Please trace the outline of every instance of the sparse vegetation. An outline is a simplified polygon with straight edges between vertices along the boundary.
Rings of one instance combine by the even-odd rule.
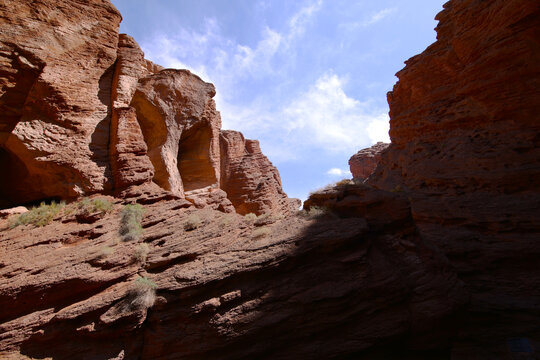
[[[356,183],[355,182],[353,179],[343,179],[337,182],[336,182],[334,186],[339,187],[343,187],[348,185],[352,185]]]
[[[130,204],[123,207],[121,214],[121,219],[119,233],[121,237],[121,240],[126,242],[131,241],[138,241],[142,236],[143,229],[142,228],[141,223],[144,210],[140,204]]]
[[[319,218],[325,216],[335,217],[335,216],[328,208],[324,207],[313,206],[308,209],[304,209],[299,211],[298,214],[299,216],[310,219]]]
[[[50,224],[52,221],[60,212],[65,206],[64,202],[57,203],[53,201],[49,206],[43,202],[42,202],[39,207],[35,207],[29,210],[29,211],[17,216],[9,225],[10,228],[14,228],[20,225],[26,225],[31,224],[35,226],[40,227]]]
[[[145,262],[150,249],[149,248],[148,244],[144,243],[142,243],[137,246],[133,255],[133,260],[138,263],[143,263]]]
[[[254,223],[255,226],[262,226],[270,224],[275,223],[277,219],[275,218],[277,217],[270,213],[266,213],[258,216]]]
[[[132,287],[128,293],[128,299],[131,309],[147,309],[153,306],[155,301],[157,285],[154,281],[148,278],[139,276],[134,282]]]
[[[112,211],[113,207],[113,203],[105,198],[98,198],[90,199],[86,197],[79,201],[77,205],[79,212],[84,213],[90,214],[95,213],[99,213],[104,214]]]
[[[105,246],[101,248],[98,254],[98,258],[103,259],[107,257],[113,253],[114,253],[114,249],[108,246]]]
[[[403,190],[401,186],[399,185],[397,185],[390,191],[396,193],[403,192]]]
[[[249,213],[244,216],[244,220],[248,222],[253,222],[257,219],[257,215],[253,213]]]
[[[266,227],[262,227],[255,229],[252,234],[252,238],[257,239],[265,237],[271,234],[271,232],[270,228]]]
[[[202,225],[202,221],[199,216],[195,214],[190,214],[192,215],[189,215],[184,224],[184,228],[187,232],[188,231],[194,230],[198,228]]]

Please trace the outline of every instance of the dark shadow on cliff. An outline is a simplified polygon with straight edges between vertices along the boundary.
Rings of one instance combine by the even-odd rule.
[[[379,192],[374,196],[368,192],[366,204],[355,198],[347,210],[339,209],[332,215],[327,213],[307,220],[295,215],[275,225],[291,235],[275,244],[270,240],[244,239],[248,241],[260,241],[260,248],[272,255],[249,271],[237,272],[218,280],[184,289],[180,292],[160,292],[168,304],[155,307],[146,323],[143,359],[163,358],[248,359],[285,359],[346,358],[381,359],[397,356],[406,359],[416,359],[420,355],[435,359],[450,359],[449,345],[467,297],[454,271],[439,253],[422,242],[412,221],[407,200],[395,194]],[[255,262],[260,254],[256,249],[252,255]],[[291,231],[296,225],[303,229],[297,233]],[[380,214],[386,212],[386,217],[379,219]],[[346,195],[341,201],[351,201]]]
[[[107,182],[104,186],[107,191],[112,189],[113,183],[113,178],[110,165],[109,153],[110,133],[110,128],[112,112],[112,90],[114,73],[116,62],[104,72],[99,81],[99,90],[97,95],[101,103],[107,107],[107,114],[96,126],[91,136],[91,141],[89,145],[89,148],[92,153],[91,159],[101,168],[103,168]]]

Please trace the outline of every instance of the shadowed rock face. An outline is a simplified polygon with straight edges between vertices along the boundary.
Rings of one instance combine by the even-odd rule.
[[[118,200],[111,213],[90,224],[77,222],[77,212],[69,212],[43,228],[19,227],[0,231],[0,306],[11,310],[0,313],[0,354],[4,358],[88,358],[162,359],[325,358],[358,354],[375,349],[398,349],[402,356],[416,350],[439,349],[447,344],[457,315],[467,299],[463,286],[445,258],[428,248],[417,234],[406,198],[365,187],[360,190],[372,195],[366,206],[377,205],[394,211],[384,223],[373,221],[369,214],[358,212],[345,218],[326,215],[313,218],[292,215],[282,220],[272,217],[250,221],[241,216],[208,209],[196,210],[194,205],[183,199],[145,203],[142,222],[143,236],[140,241],[117,242],[121,205]],[[148,300],[146,293],[137,293],[137,276],[149,277],[157,286],[155,301],[148,308],[135,305]],[[147,256],[138,256],[142,243],[147,245]],[[186,227],[194,217],[200,221],[199,226]],[[0,227],[6,226],[6,220],[0,220]]]
[[[400,191],[411,199],[412,214],[422,236],[445,252],[472,293],[470,312],[452,352],[456,359],[475,354],[480,358],[498,358],[507,352],[507,340],[513,338],[527,338],[529,342],[540,341],[540,286],[540,276],[537,261],[540,255],[540,190],[538,183],[540,172],[540,91],[540,5],[538,1],[515,0],[511,1],[450,1],[438,16],[437,42],[406,62],[407,66],[397,74],[399,81],[388,95],[392,144],[383,154],[379,165],[367,183],[382,189]]]

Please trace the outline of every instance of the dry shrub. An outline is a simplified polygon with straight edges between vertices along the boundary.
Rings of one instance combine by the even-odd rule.
[[[132,257],[135,262],[140,263],[144,263],[146,260],[150,249],[147,243],[141,243],[136,247]]]
[[[269,228],[265,227],[260,227],[253,231],[252,236],[253,239],[257,239],[265,237],[271,234],[271,230]]]
[[[156,298],[156,294],[157,284],[149,278],[138,276],[134,282],[132,288],[128,292],[127,298],[129,305],[132,310],[137,309],[147,309],[153,306]]]
[[[194,230],[198,228],[202,225],[202,221],[199,216],[195,214],[190,214],[192,215],[189,215],[184,224],[184,228],[187,232],[188,231]]]
[[[141,239],[143,230],[141,224],[144,208],[139,204],[132,204],[124,206],[121,212],[121,219],[119,232],[122,241],[137,241]]]
[[[57,203],[53,201],[50,205],[48,205],[42,202],[39,207],[34,207],[28,211],[16,217],[14,221],[10,222],[9,227],[14,228],[20,225],[24,225],[31,224],[35,226],[40,227],[50,224],[53,220],[60,212],[65,206],[64,202]]]

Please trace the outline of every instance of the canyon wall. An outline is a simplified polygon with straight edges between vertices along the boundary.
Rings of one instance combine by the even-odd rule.
[[[130,187],[152,183],[175,196],[184,197],[186,191],[197,191],[201,202],[223,200],[222,208],[228,208],[231,200],[240,212],[289,212],[289,207],[276,169],[259,151],[255,151],[235,174],[234,180],[223,182],[233,197],[227,201],[227,193],[212,191],[219,188],[221,172],[230,173],[229,169],[234,161],[221,154],[220,137],[221,119],[214,102],[215,87],[186,70],[165,69],[148,61],[134,39],[117,31],[122,17],[108,1],[99,1],[89,4],[66,0],[57,4],[53,2],[9,1],[0,6],[0,15],[5,29],[0,36],[0,77],[1,91],[0,108],[4,115],[0,119],[0,164],[7,174],[0,181],[0,208],[52,199],[71,200],[83,195],[97,193],[121,195]],[[264,196],[241,193],[255,184],[264,183]],[[267,171],[272,174],[267,180],[259,180]],[[222,158],[227,169],[221,170]]]
[[[540,274],[537,263],[540,252],[540,117],[540,2],[528,0],[505,0],[483,1],[449,1],[438,16],[437,41],[422,53],[408,60],[404,69],[397,73],[399,80],[389,95],[391,146],[384,152],[375,173],[367,180],[369,184],[378,188],[405,194],[410,198],[413,216],[423,238],[442,250],[450,260],[472,294],[469,314],[452,352],[457,360],[474,351],[480,356],[497,358],[507,351],[507,340],[513,338],[526,338],[532,341],[540,341]]]

